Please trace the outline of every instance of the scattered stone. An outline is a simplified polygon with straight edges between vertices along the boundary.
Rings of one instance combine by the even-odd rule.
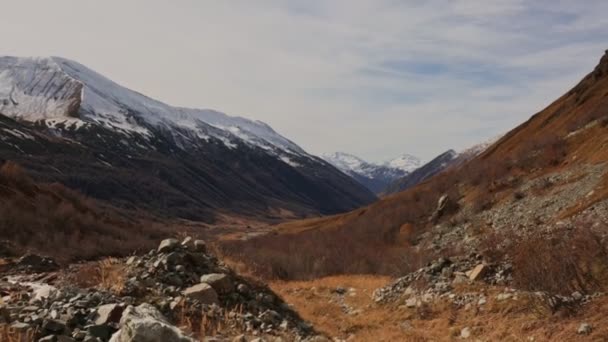
[[[29,271],[36,272],[49,272],[56,271],[60,267],[53,259],[33,254],[26,254],[20,258],[17,262],[17,267],[25,269]]]
[[[473,281],[479,280],[487,273],[488,269],[487,265],[483,264],[479,264],[470,272],[469,277],[470,280]]]
[[[405,305],[408,308],[413,308],[417,306],[417,302],[418,302],[417,298],[413,297],[406,300]]]
[[[204,304],[219,304],[218,296],[216,291],[208,284],[204,283],[201,283],[188,288],[183,293],[185,297],[192,299],[197,300]]]
[[[228,293],[234,291],[234,285],[230,277],[226,274],[212,273],[214,274],[209,274],[201,276],[200,281],[201,283],[205,283],[209,285],[219,293]]]
[[[577,334],[582,335],[589,335],[592,331],[593,329],[591,325],[587,323],[582,323],[577,330]]]
[[[157,251],[160,253],[167,253],[171,252],[175,250],[179,244],[179,242],[175,239],[164,239],[160,244]]]
[[[97,317],[95,320],[95,324],[100,325],[111,323],[117,323],[120,321],[124,308],[117,304],[108,304],[100,306],[97,310]]]
[[[496,296],[496,299],[499,301],[504,301],[512,298],[513,296],[513,294],[509,293],[501,293]]]
[[[207,249],[206,250],[206,245],[205,241],[201,240],[195,240],[194,243],[194,250],[197,252],[206,253]]]
[[[469,339],[467,338],[471,337],[471,329],[468,327],[466,327],[462,329],[460,333],[460,337],[464,339]]]

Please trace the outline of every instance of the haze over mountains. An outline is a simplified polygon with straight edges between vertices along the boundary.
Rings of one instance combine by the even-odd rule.
[[[212,219],[217,211],[266,217],[294,216],[335,213],[355,208],[376,199],[371,192],[321,159],[311,155],[264,123],[227,115],[217,111],[173,107],[121,86],[80,64],[63,58],[33,58],[1,57],[0,63],[0,149],[3,158],[19,162],[40,179],[47,181],[59,181],[88,195],[130,208],[136,207],[153,209],[157,212],[180,217]]]

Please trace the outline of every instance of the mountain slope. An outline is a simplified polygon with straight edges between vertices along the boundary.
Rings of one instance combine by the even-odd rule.
[[[276,260],[302,245],[316,246],[310,255],[299,255],[301,261],[313,256],[315,260],[330,260],[324,264],[316,263],[313,270],[289,264],[287,260],[276,263],[283,273],[295,278],[306,278],[342,273],[364,274],[369,272],[400,273],[412,262],[459,251],[466,253],[488,249],[497,250],[507,242],[525,241],[531,237],[547,241],[554,236],[563,238],[564,231],[575,231],[579,228],[600,228],[608,225],[608,167],[608,59],[608,50],[596,68],[571,90],[524,123],[509,132],[476,157],[440,173],[409,189],[386,197],[368,206],[345,214],[319,219],[290,222],[277,226],[277,231],[289,233],[261,237],[249,242],[235,243],[225,248],[247,253],[252,262],[269,259]],[[340,251],[349,251],[349,255],[340,255],[341,260],[366,260],[361,264],[345,263],[338,265],[329,261],[336,260],[335,239],[340,241]],[[272,255],[255,255],[252,245],[261,250],[267,245],[285,246],[284,252],[275,247]],[[276,270],[265,270],[271,274]],[[508,249],[502,251],[511,255]]]
[[[335,152],[335,153],[321,155],[324,159],[365,186],[373,192],[378,194],[384,191],[386,187],[397,179],[405,176],[420,165],[420,159],[409,155],[404,155],[389,161],[380,165],[368,162],[354,155],[342,152]]]
[[[500,138],[496,137],[470,147],[460,152],[449,150],[439,155],[429,162],[422,166],[417,168],[412,172],[394,181],[386,186],[383,192],[385,194],[390,194],[402,191],[414,186],[430,178],[435,175],[448,169],[462,164],[472,159],[486,150],[490,146]]]
[[[122,87],[78,63],[60,58],[26,58],[4,57],[0,59],[0,115],[0,157],[5,160],[13,160],[24,166],[35,178],[47,181],[58,181],[87,195],[129,208],[141,208],[172,216],[210,220],[219,212],[266,217],[300,216],[335,213],[352,209],[371,202],[376,197],[365,188],[322,160],[308,153],[261,122],[230,116],[214,111],[173,107]]]

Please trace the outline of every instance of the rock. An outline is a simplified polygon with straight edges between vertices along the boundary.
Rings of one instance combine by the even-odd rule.
[[[281,322],[282,318],[280,314],[273,310],[269,310],[260,315],[260,319],[265,323],[270,324],[277,324]]]
[[[228,275],[219,273],[215,273],[213,274],[209,274],[201,276],[200,281],[201,283],[205,283],[209,285],[219,293],[223,293],[223,294],[232,292],[234,289],[234,285],[231,279]]]
[[[481,297],[478,301],[478,305],[485,305],[487,303],[487,299],[485,297]]]
[[[130,256],[132,257],[129,257],[125,263],[126,265],[130,265],[134,264],[137,259],[135,256]]]
[[[232,341],[233,342],[247,342],[247,340],[245,336],[246,335],[239,335],[235,337],[234,337]]]
[[[194,250],[198,252],[205,253],[207,250],[205,241],[201,240],[195,240],[194,243]]]
[[[47,319],[43,321],[42,328],[46,332],[59,334],[63,333],[66,328],[66,324],[64,322],[57,320],[49,319]]]
[[[513,297],[514,296],[510,293],[501,293],[496,296],[496,298],[498,301],[502,301],[507,300]]]
[[[435,212],[432,215],[429,221],[432,222],[437,222],[437,221],[444,213],[446,208],[449,201],[449,197],[446,193],[439,198]]]
[[[95,324],[100,325],[111,323],[117,323],[120,321],[124,308],[117,304],[108,304],[100,306],[97,310],[97,317],[95,320]]]
[[[184,335],[180,330],[168,323],[159,311],[151,305],[145,303],[136,307],[130,306],[124,312],[120,322],[121,329],[112,336],[110,342],[194,342],[194,340]]]
[[[74,340],[72,337],[64,335],[58,335],[55,341],[58,342],[75,342],[75,338]]]
[[[246,296],[249,295],[250,291],[248,286],[245,284],[239,284],[237,287],[237,292],[241,294]]]
[[[57,342],[57,337],[53,335],[49,335],[39,339],[38,342]]]
[[[87,330],[88,334],[89,335],[100,339],[104,341],[107,341],[112,335],[112,333],[117,329],[113,329],[109,326],[104,324],[102,325],[90,325],[84,328]]]
[[[194,242],[192,237],[188,236],[181,242],[181,245],[187,248],[190,248],[194,246]]]
[[[168,253],[173,251],[177,248],[179,244],[178,240],[174,239],[164,239],[160,244],[157,250],[157,252],[162,253]]]
[[[10,327],[11,329],[22,332],[29,330],[31,326],[29,324],[21,322],[16,322],[10,325]]]
[[[464,339],[468,339],[471,335],[471,329],[468,327],[466,327],[462,329],[460,333],[460,337]]]
[[[474,281],[482,279],[485,274],[486,274],[488,270],[488,266],[484,264],[478,264],[474,269],[470,271],[469,276],[470,281]]]
[[[405,305],[408,308],[413,308],[417,306],[417,298],[413,297],[406,300]]]
[[[587,335],[591,333],[593,329],[591,325],[587,323],[582,323],[577,330],[577,334],[582,335]]]
[[[193,286],[184,290],[184,296],[190,299],[197,300],[204,304],[219,304],[218,296],[216,291],[208,284],[202,283]]]
[[[579,300],[579,301],[583,299],[583,295],[580,292],[576,291],[571,295],[575,300]]]

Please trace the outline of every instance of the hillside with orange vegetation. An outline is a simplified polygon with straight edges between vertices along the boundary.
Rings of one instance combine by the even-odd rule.
[[[275,227],[275,233],[244,240],[225,242],[222,247],[225,254],[237,259],[245,257],[255,270],[264,276],[287,279],[307,279],[335,274],[352,273],[376,273],[394,275],[413,269],[434,257],[459,253],[465,249],[479,249],[484,238],[498,231],[511,232],[516,226],[522,235],[543,231],[556,222],[573,226],[577,217],[593,214],[591,219],[604,219],[601,209],[588,213],[608,198],[608,181],[603,164],[608,158],[608,52],[596,68],[571,90],[546,108],[507,134],[479,156],[464,164],[440,174],[411,189],[387,197],[366,207],[344,214],[317,219],[288,222]],[[446,195],[445,208],[438,209],[438,200]]]

